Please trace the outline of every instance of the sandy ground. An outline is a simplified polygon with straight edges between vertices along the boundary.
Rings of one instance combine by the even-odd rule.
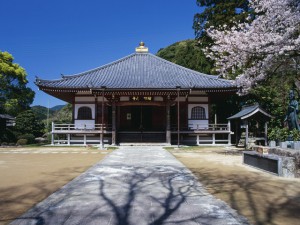
[[[259,225],[264,225],[268,224],[273,225],[277,224],[288,225],[300,224],[300,179],[281,178],[261,171],[242,164],[242,156],[229,152],[224,152],[224,149],[202,148],[199,150],[188,151],[180,150],[175,150],[171,151],[175,157],[181,161],[185,165],[197,176],[202,184],[206,187],[209,192],[218,198],[226,202],[241,214],[248,218],[251,223]]]
[[[73,148],[69,147],[65,148],[47,148],[44,147],[40,148],[18,148],[14,149],[8,148],[0,148],[0,224],[7,224],[13,219],[22,214],[39,202],[79,175],[93,165],[105,157],[109,151],[103,151],[95,149],[80,147],[82,148]]]
[[[300,179],[293,179],[281,178],[252,168],[242,164],[242,156],[230,153],[230,152],[225,153],[223,148],[201,148],[193,151],[179,150],[171,150],[174,156],[189,168],[195,174],[210,193],[228,203],[230,206],[249,219],[251,223],[260,225],[265,224],[275,225],[280,224],[288,225],[299,224],[300,218]],[[100,151],[96,149],[84,148],[46,148],[34,148],[0,149],[0,224],[7,224],[13,219],[20,215],[70,181],[106,156],[109,151]]]

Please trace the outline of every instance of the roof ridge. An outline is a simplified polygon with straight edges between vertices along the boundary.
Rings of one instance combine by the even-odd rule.
[[[253,108],[256,107],[261,108],[259,104],[259,103],[256,102],[256,103],[246,105],[242,106],[242,110],[253,107]]]
[[[71,75],[64,75],[61,77],[66,79],[80,76],[82,76],[95,71],[103,69],[116,64],[125,60],[134,56],[137,53],[133,53],[131,54],[114,61],[101,66],[97,67],[93,69],[88,70],[83,72]],[[143,54],[145,54],[144,52]]]

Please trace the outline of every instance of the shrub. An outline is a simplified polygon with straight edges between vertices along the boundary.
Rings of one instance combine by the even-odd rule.
[[[17,141],[17,145],[26,145],[28,141],[27,139],[20,139]]]
[[[289,135],[289,131],[288,128],[283,128],[280,130],[280,134],[279,141],[286,141]]]
[[[288,137],[290,132],[289,132],[288,128],[282,128],[277,127],[270,129],[268,133],[268,138],[269,140],[273,140],[277,142],[280,141],[286,141]]]
[[[299,141],[300,137],[300,133],[299,130],[295,129],[294,129],[290,131],[290,134],[294,142],[295,141]]]
[[[0,134],[0,140],[1,138],[0,143],[1,141],[4,142],[10,143],[12,142],[16,142],[17,140],[17,138],[15,137],[17,137],[14,132],[14,131],[8,128],[7,129],[3,131],[1,129]]]
[[[47,143],[50,144],[51,144],[52,140],[52,135],[53,134],[49,133],[47,135]]]
[[[18,139],[26,139],[27,140],[27,144],[31,144],[35,143],[35,136],[32,134],[23,134],[19,136]]]
[[[280,133],[280,128],[276,127],[271,129],[270,129],[268,133],[268,139],[270,140],[279,141]]]
[[[7,146],[9,144],[7,142],[3,142],[2,141],[1,146]]]

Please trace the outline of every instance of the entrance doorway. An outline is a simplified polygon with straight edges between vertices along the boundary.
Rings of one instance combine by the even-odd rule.
[[[131,109],[131,123],[132,127],[131,128],[132,130],[141,131],[151,131],[152,129],[152,107],[150,106],[132,106]]]
[[[161,106],[147,106],[140,105],[136,106],[124,106],[120,107],[119,116],[119,125],[120,131],[165,131],[165,108]]]
[[[166,142],[166,135],[165,118],[166,116],[165,111],[165,107],[161,106],[137,105],[132,106],[121,106],[119,112],[119,127],[118,138],[119,142]]]

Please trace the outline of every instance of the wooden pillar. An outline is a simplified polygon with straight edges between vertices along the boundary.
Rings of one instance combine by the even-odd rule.
[[[169,95],[167,100],[166,107],[166,142],[167,144],[171,144],[171,132],[170,117],[170,97]]]
[[[247,148],[249,137],[249,131],[248,127],[249,129],[248,124],[248,120],[245,120],[246,135],[245,136],[245,145]]]
[[[72,123],[75,124],[75,118],[76,120],[75,115],[75,100],[76,96],[73,100],[72,105]]]
[[[102,91],[102,107],[101,105],[102,109],[101,122],[101,148],[104,149],[104,95],[105,87],[103,87],[105,86],[101,87]]]
[[[116,104],[114,100],[112,103],[112,145],[116,145]]]
[[[177,91],[177,124],[178,122],[177,127],[177,146],[179,149],[180,141],[180,86],[178,86],[176,87]]]
[[[87,142],[86,141],[86,134],[84,134],[84,138],[83,142],[86,147]]]
[[[213,133],[212,136],[212,145],[215,145],[216,144],[215,139],[215,133]],[[215,131],[215,126],[213,126],[213,131]]]
[[[235,132],[236,142],[236,146],[238,146],[239,138],[238,139],[239,133],[238,126],[242,124],[239,124],[238,120],[235,120]]]
[[[265,146],[268,146],[268,137],[267,139],[268,135],[268,122],[265,122],[265,128],[264,126],[265,131],[264,134],[265,132],[264,136],[265,142]]]
[[[232,122],[228,121],[228,125],[227,128],[229,132],[228,135],[228,145],[231,145],[231,123]]]
[[[68,138],[67,142],[68,140],[68,145],[70,145],[70,134],[67,134],[67,140]]]
[[[95,94],[95,116],[94,121],[95,119],[95,124],[98,124],[98,98]]]
[[[54,133],[53,133],[55,128],[54,127],[54,122],[52,122],[52,126],[51,139],[51,145],[54,145]]]

